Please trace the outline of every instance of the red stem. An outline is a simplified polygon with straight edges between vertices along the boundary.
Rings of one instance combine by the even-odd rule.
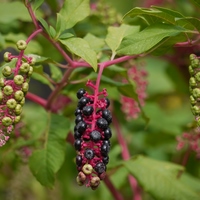
[[[32,93],[28,92],[26,95],[26,98],[40,105],[45,108],[46,106],[47,101],[44,99]]]
[[[113,124],[116,129],[118,141],[121,147],[122,151],[122,157],[125,161],[126,160],[130,159],[130,154],[128,149],[127,144],[124,138],[122,132],[121,134],[121,129],[119,125],[119,123],[115,117],[113,115]],[[129,182],[134,192],[134,195],[133,200],[140,200],[142,199],[141,195],[141,191],[139,187],[136,179],[131,175],[128,176]]]

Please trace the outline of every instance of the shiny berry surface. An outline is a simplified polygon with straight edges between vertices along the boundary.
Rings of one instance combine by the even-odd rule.
[[[107,120],[108,123],[110,124],[112,121],[112,117],[111,112],[107,109],[106,109],[102,111],[102,117]]]
[[[74,145],[75,149],[79,151],[81,148],[81,141],[82,143],[81,139],[76,139],[74,143]]]
[[[106,120],[103,118],[99,118],[96,123],[97,125],[100,129],[105,130],[108,128],[108,124],[107,120]]]
[[[94,158],[95,155],[93,150],[91,149],[86,149],[84,153],[84,155],[87,159],[92,160],[90,159]]]
[[[77,97],[78,99],[82,98],[86,91],[86,90],[82,88],[80,89],[79,89],[77,93]]]
[[[86,122],[82,121],[80,121],[76,126],[77,131],[81,133],[82,133],[86,130],[87,126]]]
[[[105,130],[104,131],[104,139],[108,140],[109,139],[111,138],[112,134],[112,132],[110,128],[109,127]]]
[[[76,162],[77,166],[81,166],[82,162],[82,158],[81,155],[77,155],[76,158]]]
[[[101,139],[101,133],[99,131],[95,130],[90,133],[90,137],[92,141],[97,142]]]
[[[83,107],[82,111],[85,116],[90,116],[93,112],[94,110],[92,106],[87,106]]]
[[[94,168],[97,173],[100,174],[106,171],[106,167],[104,163],[103,162],[99,162],[99,164],[98,162]]]
[[[85,105],[89,102],[89,98],[85,97],[83,97],[79,100],[78,105],[78,106],[81,110],[84,106],[87,106]]]
[[[75,124],[77,124],[81,121],[83,121],[83,119],[82,115],[78,114],[80,115],[77,115],[75,120]]]

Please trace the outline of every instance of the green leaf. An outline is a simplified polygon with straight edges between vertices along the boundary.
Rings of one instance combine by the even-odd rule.
[[[49,26],[49,30],[51,38],[55,38],[56,36],[56,30],[51,26]]]
[[[57,81],[61,80],[62,76],[62,71],[60,70],[61,69],[52,64],[49,64],[49,66],[51,74],[51,78],[56,81]]]
[[[65,149],[66,141],[67,134],[70,128],[70,124],[69,122],[65,117],[54,114],[49,114],[49,120],[46,128],[45,137],[45,144],[43,149],[35,151],[30,158],[29,163],[30,168],[33,174],[40,183],[45,186],[52,188],[54,184],[55,179],[55,175],[63,164],[65,155]]]
[[[200,7],[200,0],[193,0],[196,4]]]
[[[87,17],[90,13],[90,7],[89,0],[75,0],[77,1],[72,0],[68,0],[66,1],[65,1],[63,6],[59,13],[57,15],[57,22],[56,29],[58,33],[60,33],[66,29],[68,29],[72,27],[78,22],[82,20]]]
[[[131,84],[125,84],[127,85],[119,86],[118,89],[122,95],[135,99],[137,101],[138,101],[138,97],[135,91],[135,89],[133,85]]]
[[[33,5],[32,3],[32,7],[34,11],[34,12],[43,4],[44,0],[34,0]]]
[[[188,25],[194,29],[195,29],[200,32],[200,20],[196,18],[192,17],[184,17],[186,18],[181,18],[176,21],[176,24],[180,26],[181,25],[182,27],[187,27],[188,30]],[[184,23],[184,26],[183,25]]]
[[[123,38],[128,35],[133,34],[137,32],[139,32],[139,26],[132,26],[123,24],[119,27],[109,27],[108,29],[108,33],[105,40],[108,46],[109,46],[112,51],[113,56],[113,58],[116,53],[116,51],[119,46],[120,45]]]
[[[185,31],[185,29],[173,25],[163,24],[156,24],[148,27],[142,31],[133,35],[132,35],[125,37],[117,51],[118,54],[121,54],[130,55],[143,53],[148,51],[154,47],[160,42],[164,39],[166,39],[170,37],[175,36]]]
[[[99,38],[90,33],[88,33],[84,38],[88,43],[93,50],[97,53],[99,53],[102,49],[105,43],[104,40],[105,39]]]
[[[50,35],[49,29],[49,25],[47,23],[43,18],[39,17],[38,18],[38,19],[41,24],[48,34]]]
[[[153,195],[155,199],[170,200],[187,200],[189,199],[196,200],[200,199],[200,195],[199,197],[193,190],[188,187],[188,185],[184,184],[178,179],[177,180],[177,175],[180,170],[183,170],[183,167],[169,162],[159,161],[149,158],[142,156],[138,156],[128,161],[124,161],[124,165],[131,174],[136,178],[143,188],[146,191]]]
[[[49,80],[48,80],[46,76],[48,76],[46,73],[46,75],[42,72],[37,70],[36,71],[34,67],[34,73],[32,74],[32,78],[44,84],[50,86],[48,87],[52,87],[52,85]]]
[[[80,57],[90,64],[96,72],[97,68],[97,56],[95,51],[91,49],[90,45],[83,39],[81,38],[77,38],[73,37],[75,38],[70,38],[66,40],[58,40],[63,44],[64,44],[69,51]]]
[[[27,9],[26,8],[23,3],[18,1],[13,1],[15,2],[1,2],[0,5],[0,23],[7,24],[8,24],[15,20],[20,20],[26,22],[30,22],[32,21]]]
[[[151,24],[155,23],[164,22],[171,24],[175,24],[175,21],[174,16],[173,16],[170,14],[165,12],[165,13],[159,10],[151,8],[147,9],[148,8],[142,8],[136,7],[134,8],[124,15],[123,19],[129,17],[133,18],[135,17],[139,17],[143,19],[147,24]]]

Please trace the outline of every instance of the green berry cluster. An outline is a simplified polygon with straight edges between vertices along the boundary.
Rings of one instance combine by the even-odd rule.
[[[4,60],[7,64],[3,66],[1,71],[0,78],[0,146],[3,146],[9,138],[8,134],[9,135],[12,131],[16,123],[20,121],[22,110],[22,108],[25,102],[25,96],[28,91],[29,87],[29,79],[33,71],[33,66],[34,62],[33,58],[23,55],[23,52],[16,56],[8,52],[4,53]],[[17,43],[17,48],[21,51],[25,50],[27,45],[25,41],[19,40]],[[16,63],[14,68],[11,68],[9,64],[12,59],[16,59]]]
[[[200,62],[198,58],[195,54],[191,54],[190,57],[190,62],[189,71],[190,75],[189,84],[190,98],[191,108],[193,115],[194,115],[198,125],[200,126]]]

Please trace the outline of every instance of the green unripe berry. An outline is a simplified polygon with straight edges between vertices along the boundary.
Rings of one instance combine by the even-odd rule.
[[[190,75],[194,75],[195,72],[191,65],[188,67],[188,68]]]
[[[2,77],[0,77],[0,87],[3,87],[4,85],[4,78]]]
[[[85,164],[82,168],[83,173],[88,175],[92,173],[93,169],[92,165],[88,164]]]
[[[79,186],[81,186],[85,183],[81,181],[79,177],[80,176],[77,176],[76,181]]]
[[[198,81],[200,81],[200,72],[199,72],[195,75],[195,79]]]
[[[200,114],[200,108],[197,106],[193,106],[192,109],[194,115],[196,115]]]
[[[190,54],[189,59],[190,57],[190,61],[191,61],[195,59],[196,59],[197,56],[194,54]]]
[[[86,176],[82,171],[78,173],[78,177],[80,181],[80,182],[84,183],[86,180]]]
[[[12,99],[7,100],[6,104],[8,108],[13,109],[16,107],[17,103],[15,99],[11,98]]]
[[[0,101],[2,101],[4,96],[1,90],[0,92]]]
[[[195,87],[197,85],[196,81],[194,77],[191,77],[189,80],[189,84],[191,87]]]
[[[16,115],[20,115],[22,112],[22,106],[19,104],[17,104],[15,108],[15,113]]]
[[[24,82],[22,86],[22,90],[24,93],[28,92],[29,86],[30,85],[26,82]]]
[[[28,73],[29,78],[32,74],[33,72],[33,67],[31,65]]]
[[[15,116],[14,122],[15,124],[19,122],[21,118],[21,116]]]
[[[6,77],[10,76],[12,74],[12,70],[9,66],[5,66],[2,71],[2,74]]]
[[[12,54],[9,52],[5,52],[4,55],[4,61],[6,62],[10,62],[10,58],[8,57]]]
[[[91,181],[91,185],[92,189],[94,186],[96,188],[100,183],[100,178],[96,176],[97,177],[92,177]]]
[[[20,102],[19,101],[20,105],[24,106],[23,105],[25,104],[25,100],[24,96]]]
[[[194,98],[200,98],[200,89],[199,88],[195,88],[194,90],[193,88],[192,94]]]
[[[193,105],[195,105],[197,102],[193,96],[191,94],[190,99],[190,103]]]
[[[197,58],[191,61],[191,65],[194,69],[195,68],[199,67],[199,59]]]
[[[4,94],[8,96],[12,94],[13,93],[13,89],[10,85],[6,85],[3,89]]]
[[[24,77],[21,75],[17,75],[14,77],[14,81],[16,85],[20,85],[23,84],[24,81]]]
[[[30,65],[35,65],[36,61],[35,57],[31,57]]]
[[[27,43],[23,40],[19,40],[16,44],[18,49],[21,50],[25,50],[27,46]]]
[[[2,120],[2,124],[7,127],[8,125],[9,127],[12,123],[12,119],[9,117],[4,117]]]
[[[19,91],[16,91],[14,95],[16,101],[17,99],[18,102],[22,100],[24,96],[24,94],[21,90],[17,90]]]
[[[30,65],[27,63],[23,63],[20,67],[20,72],[24,73],[28,73],[30,68]]]

